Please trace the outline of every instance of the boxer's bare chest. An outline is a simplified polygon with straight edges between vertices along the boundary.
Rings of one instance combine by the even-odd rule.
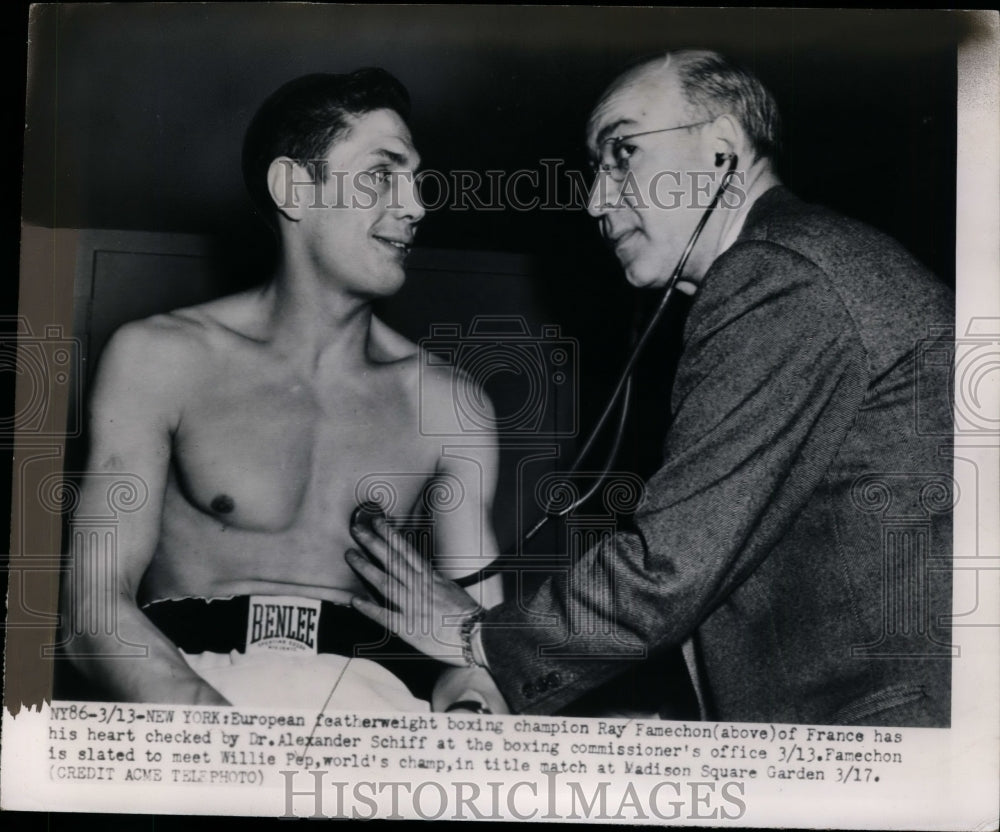
[[[150,573],[153,594],[225,594],[231,591],[283,592],[285,584],[355,590],[357,581],[342,558],[349,545],[348,518],[358,500],[380,496],[394,512],[409,513],[435,468],[433,446],[420,437],[415,361],[406,360],[349,373],[333,368],[307,378],[259,351],[248,349],[209,366],[185,403],[173,439],[169,480],[163,506],[161,539]]]

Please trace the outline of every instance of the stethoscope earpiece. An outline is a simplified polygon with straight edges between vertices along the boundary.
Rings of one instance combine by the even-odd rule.
[[[364,501],[355,508],[350,517],[350,526],[360,525],[370,527],[373,521],[378,517],[386,520],[386,514],[379,503],[372,501]]]

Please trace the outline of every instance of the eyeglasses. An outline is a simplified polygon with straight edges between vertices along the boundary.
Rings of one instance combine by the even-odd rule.
[[[655,134],[693,128],[711,123],[712,119],[699,122],[624,135],[609,137],[603,140],[599,146],[600,157],[599,161],[591,161],[591,168],[595,178],[598,173],[608,173],[613,181],[620,183],[624,180],[629,170],[629,159],[632,153],[626,149],[625,143],[629,140],[640,137]]]

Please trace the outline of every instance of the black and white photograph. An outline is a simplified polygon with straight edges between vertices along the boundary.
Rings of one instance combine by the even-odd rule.
[[[924,11],[156,3],[34,6],[30,12],[18,312],[3,350],[18,391],[6,442],[14,454],[0,804],[7,809],[336,817],[970,829],[995,825],[998,731],[997,489],[1000,368],[998,273],[997,14]]]

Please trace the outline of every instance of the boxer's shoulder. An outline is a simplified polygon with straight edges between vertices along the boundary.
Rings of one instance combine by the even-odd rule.
[[[420,392],[421,424],[431,436],[460,435],[470,440],[474,437],[491,439],[496,433],[496,416],[494,406],[479,377],[473,372],[467,372],[437,354],[425,353],[420,356],[421,365],[419,374]],[[492,366],[478,368],[488,374],[496,369]]]
[[[369,331],[368,357],[374,370],[385,380],[394,391],[394,397],[399,404],[408,406],[408,410],[415,412],[428,392],[439,393],[434,379],[427,379],[427,368],[421,365],[421,355],[419,347],[407,338],[373,315]],[[427,384],[435,385],[433,391],[426,389]]]
[[[127,323],[116,331],[102,352],[95,396],[117,408],[125,406],[155,414],[157,422],[165,419],[172,427],[192,399],[204,398],[235,357],[256,341],[240,332],[240,318],[247,318],[227,298],[221,301],[178,310]]]
[[[172,380],[182,378],[195,363],[198,344],[191,339],[189,324],[171,314],[158,315],[127,323],[116,330],[102,351],[98,384],[102,386],[123,384],[135,392],[141,387],[148,393],[170,389]]]
[[[168,315],[157,316],[128,323],[116,330],[102,351],[95,379],[88,398],[90,420],[91,452],[102,470],[122,468],[134,472],[164,452],[162,444],[179,423],[191,368],[197,365],[186,338],[180,334],[177,323]]]
[[[178,349],[222,350],[228,351],[241,346],[259,345],[268,339],[268,311],[259,291],[251,290],[193,306],[177,309],[169,313],[148,318],[145,322],[163,338],[173,341]]]
[[[211,348],[214,335],[217,340],[218,323],[201,307],[193,307],[160,314],[128,323],[118,329],[109,344],[109,348],[160,356],[162,361],[167,363],[187,358]]]
[[[369,331],[370,337],[369,352],[371,360],[382,363],[415,363],[418,353],[418,346],[373,314]]]
[[[181,370],[189,382],[207,374],[218,364],[228,362],[244,351],[251,351],[259,358],[260,347],[266,343],[267,336],[263,329],[263,315],[258,292],[245,292],[194,306],[178,309],[128,324],[116,333],[146,352],[157,356],[160,367],[164,369],[171,367]]]

